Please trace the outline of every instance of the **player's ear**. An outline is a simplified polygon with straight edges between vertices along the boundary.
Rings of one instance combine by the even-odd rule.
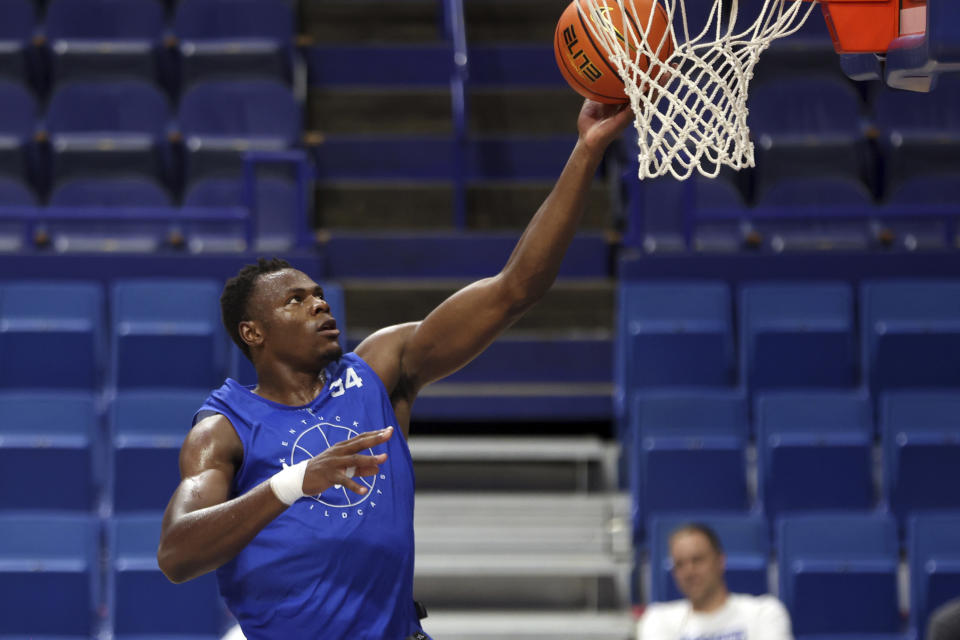
[[[239,336],[248,346],[252,347],[261,345],[263,341],[263,334],[259,325],[256,321],[250,320],[244,320],[239,323]]]

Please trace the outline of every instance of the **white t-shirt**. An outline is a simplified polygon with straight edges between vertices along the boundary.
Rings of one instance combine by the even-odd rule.
[[[784,606],[778,599],[769,595],[755,596],[743,594],[730,594],[721,609],[706,613],[693,612],[689,600],[681,600],[651,604],[639,621],[637,639],[642,640],[792,640],[789,616]]]

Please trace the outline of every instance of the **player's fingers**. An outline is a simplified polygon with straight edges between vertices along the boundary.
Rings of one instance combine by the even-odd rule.
[[[351,479],[347,478],[342,481],[342,486],[357,494],[361,495],[365,495],[369,490],[367,487]]]
[[[367,432],[341,442],[338,447],[342,449],[342,453],[351,454],[387,441],[392,436],[393,430],[393,426],[388,428],[376,431]]]

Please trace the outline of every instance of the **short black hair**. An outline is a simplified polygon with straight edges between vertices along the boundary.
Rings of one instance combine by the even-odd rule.
[[[722,544],[718,535],[711,527],[704,523],[700,522],[687,522],[673,529],[669,537],[671,541],[677,534],[684,533],[699,533],[705,536],[716,553],[723,554],[724,552]]]
[[[221,316],[223,325],[233,341],[250,360],[251,356],[249,346],[240,338],[239,325],[242,321],[249,320],[248,307],[248,302],[253,292],[257,279],[262,275],[271,273],[291,268],[290,264],[285,260],[278,258],[267,259],[259,258],[257,263],[245,265],[235,276],[227,281],[220,298]]]

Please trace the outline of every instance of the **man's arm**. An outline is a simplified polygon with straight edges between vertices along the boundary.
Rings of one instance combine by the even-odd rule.
[[[760,632],[756,640],[793,640],[789,614],[781,601],[771,595],[762,597],[757,616],[756,627]]]
[[[423,386],[456,371],[475,357],[544,295],[552,284],[582,216],[588,190],[607,146],[618,137],[633,116],[625,105],[604,105],[587,100],[582,109],[578,121],[579,139],[554,188],[531,220],[500,273],[467,286],[443,302],[421,322],[389,328],[374,334],[358,346],[357,353],[368,362],[381,378],[394,399],[410,401]]]
[[[288,506],[276,496],[268,479],[241,496],[228,500],[232,481],[244,455],[242,443],[226,417],[217,414],[199,422],[189,433],[181,449],[180,457],[181,481],[165,511],[157,556],[160,569],[174,583],[184,582],[216,569],[235,557],[260,531],[284,511]],[[352,466],[357,476],[371,475],[386,458],[386,453],[375,456],[359,455],[359,451],[387,441],[392,434],[392,429],[366,433],[336,444],[306,463],[301,489],[304,495],[315,495],[338,483],[359,494],[365,493],[367,489],[346,475],[345,470]]]

